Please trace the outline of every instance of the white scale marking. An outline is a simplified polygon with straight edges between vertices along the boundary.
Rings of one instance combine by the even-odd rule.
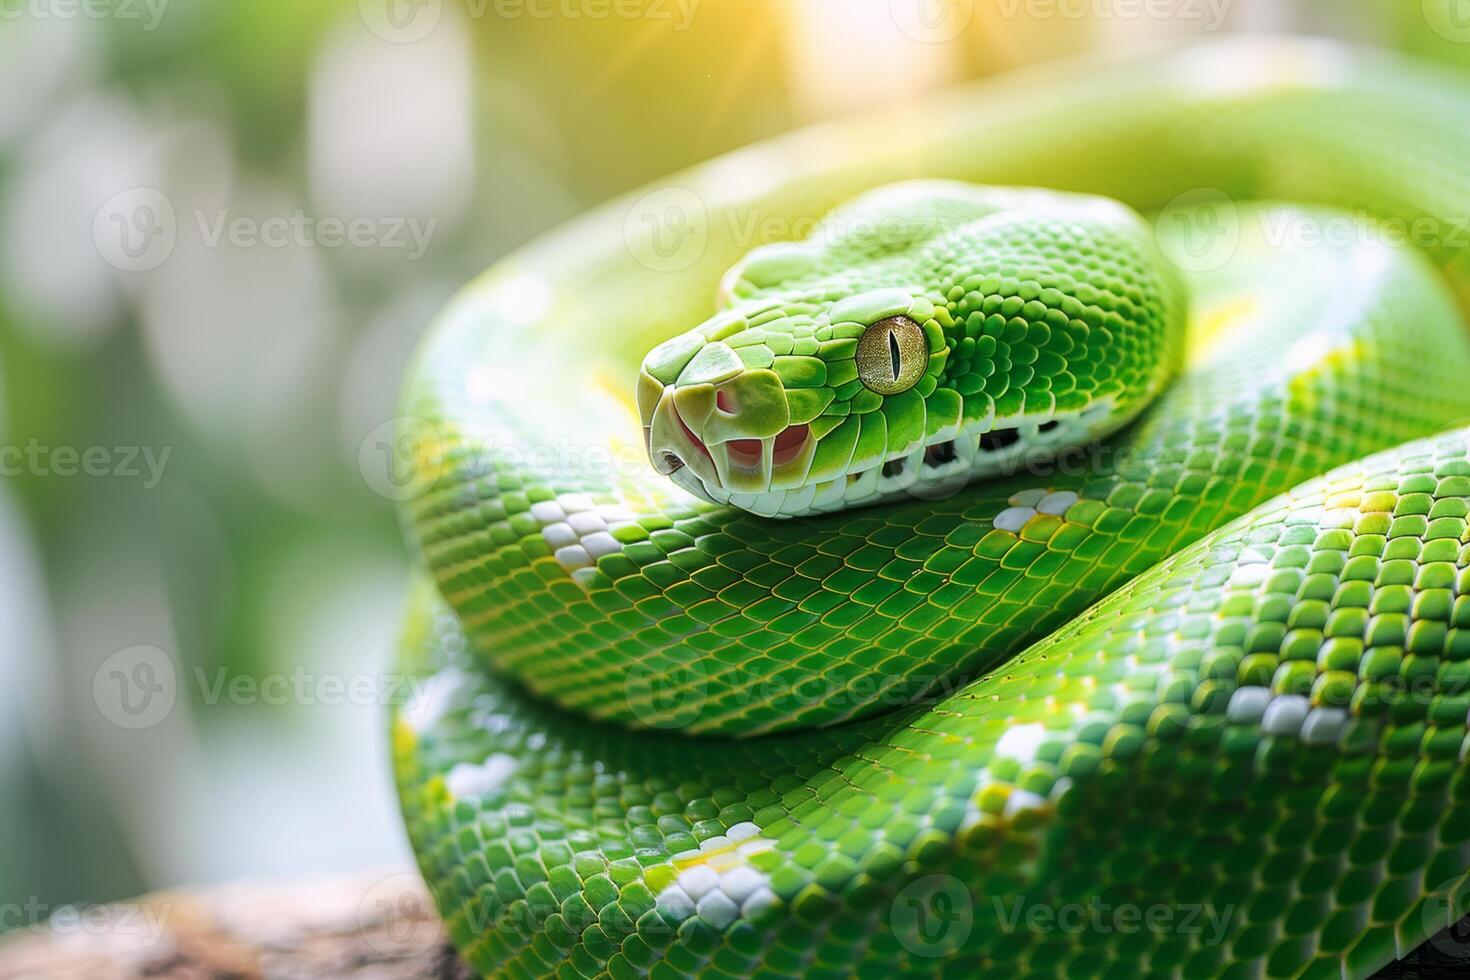
[[[587,494],[564,494],[553,500],[533,503],[529,512],[541,525],[541,533],[559,563],[580,585],[589,586],[596,560],[620,552],[623,546],[612,532],[634,521],[636,515],[622,504],[596,504]]]
[[[775,900],[768,876],[750,863],[751,855],[775,847],[775,842],[760,836],[756,824],[743,822],[730,827],[725,835],[708,838],[697,849],[673,856],[676,863],[704,859],[679,872],[675,882],[664,888],[656,898],[657,907],[677,919],[698,915],[714,928],[723,929],[740,917],[751,918]]]

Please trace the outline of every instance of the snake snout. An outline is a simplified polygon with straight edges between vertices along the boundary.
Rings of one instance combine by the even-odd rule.
[[[670,384],[651,391],[643,403],[648,454],[656,472],[673,477],[681,486],[722,503],[731,495],[771,492],[774,480],[791,479],[789,469],[810,451],[815,438],[809,423],[792,423],[784,389],[774,372],[759,369],[738,371],[714,380]]]
[[[686,468],[692,460],[714,466],[714,457],[704,442],[686,422],[675,401],[671,399],[667,403],[665,419],[673,424],[645,427],[650,460],[656,472],[668,476]]]

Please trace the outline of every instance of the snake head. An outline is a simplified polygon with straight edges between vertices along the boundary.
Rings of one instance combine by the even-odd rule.
[[[928,415],[925,401],[934,394],[949,350],[930,301],[908,290],[889,288],[858,294],[835,303],[785,298],[779,305],[759,304],[730,310],[655,348],[643,362],[639,383],[639,405],[653,467],[700,497],[772,516],[808,512],[818,489],[845,479],[853,459],[878,465],[893,446],[907,445],[923,436]]]
[[[649,351],[639,372],[638,403],[653,468],[700,498],[775,517],[820,513],[902,496],[950,493],[977,476],[996,473],[1026,450],[1082,444],[1126,422],[1159,389],[1173,366],[1170,337],[1183,334],[1179,287],[1141,218],[1114,202],[1074,195],[922,180],[881,188],[830,214],[807,240],[760,246],[729,271],[720,287],[721,312]]]

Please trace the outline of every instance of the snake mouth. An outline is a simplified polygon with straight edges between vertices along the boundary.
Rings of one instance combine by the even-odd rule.
[[[811,434],[809,425],[804,423],[787,427],[771,440],[771,464],[773,468],[787,465],[800,457]],[[764,439],[735,439],[724,444],[730,465],[757,472],[761,467],[765,446]]]
[[[689,414],[690,406],[678,404],[670,392],[665,392],[645,427],[649,458],[656,472],[672,478],[681,486],[716,503],[728,501],[730,495],[770,493],[780,482],[799,481],[804,474],[798,472],[814,450],[815,438],[809,423],[788,424],[771,436],[744,435],[737,403],[729,393],[721,389],[710,398],[712,412],[704,417],[695,399],[695,414]]]

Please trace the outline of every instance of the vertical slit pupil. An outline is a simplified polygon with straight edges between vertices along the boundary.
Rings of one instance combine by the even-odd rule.
[[[892,371],[892,376],[895,382],[900,377],[901,369],[901,355],[899,346],[896,335],[896,331],[890,330],[888,334],[888,340]]]

